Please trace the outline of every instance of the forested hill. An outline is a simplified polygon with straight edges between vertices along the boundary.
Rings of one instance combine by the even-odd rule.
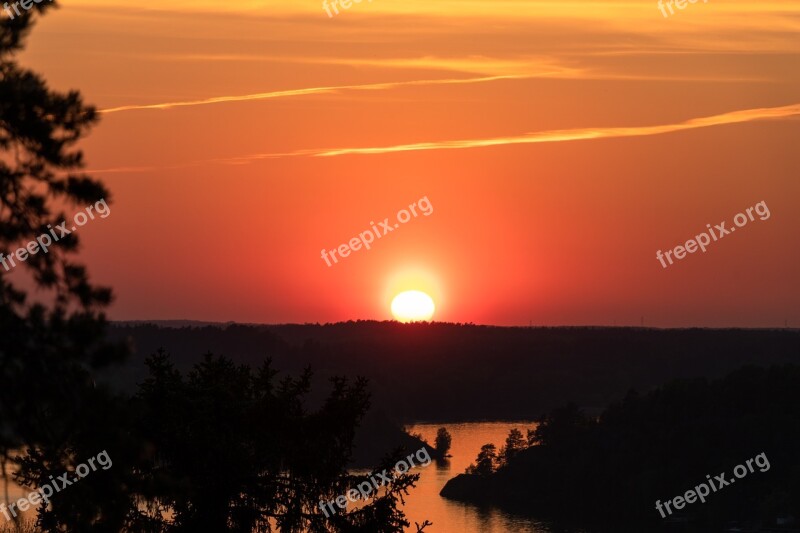
[[[605,410],[599,418],[589,417],[573,406],[562,407],[546,415],[525,440],[520,433],[510,433],[502,453],[497,452],[504,443],[482,447],[475,468],[448,481],[440,494],[445,497],[482,506],[491,505],[535,515],[541,519],[556,519],[594,526],[591,531],[636,532],[665,531],[657,527],[674,521],[683,525],[681,532],[799,532],[797,525],[777,527],[800,515],[800,457],[800,366],[784,365],[767,368],[745,367],[719,380],[676,380],[644,395],[631,393]],[[690,530],[685,522],[694,523]]]
[[[229,355],[236,361],[254,364],[272,356],[276,368],[293,374],[310,365],[321,381],[333,375],[366,376],[371,380],[374,404],[387,412],[414,421],[510,419],[528,419],[572,400],[591,413],[622,397],[632,388],[644,392],[671,379],[685,377],[718,377],[746,364],[765,365],[789,362],[800,363],[800,330],[595,328],[513,328],[439,323],[402,325],[394,322],[363,321],[332,324],[255,326],[233,324],[175,327],[141,324],[117,324],[111,329],[114,338],[128,338],[136,352],[125,368],[116,370],[110,379],[129,390],[144,377],[143,359],[161,346],[171,353],[179,368],[187,369],[206,352]]]

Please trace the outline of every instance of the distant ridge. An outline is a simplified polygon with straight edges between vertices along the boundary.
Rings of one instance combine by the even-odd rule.
[[[723,331],[727,330],[784,331],[800,331],[800,328],[784,326],[739,327],[731,326],[716,326],[712,327],[700,326],[668,327],[632,325],[502,325],[447,322],[434,321],[427,323],[449,326],[467,326],[489,328],[514,329],[560,329],[599,330],[611,329],[624,330],[660,330],[671,331],[698,330]],[[167,328],[198,327],[215,327],[226,328],[230,326],[240,326],[274,328],[281,327],[301,327],[308,326],[327,327],[361,323],[376,324],[401,324],[393,320],[352,320],[326,323],[314,322],[301,323],[297,322],[265,323],[261,322],[209,321],[178,319],[168,319],[166,320],[128,320],[110,321],[111,325],[122,326],[129,326],[152,325]]]
[[[127,364],[110,372],[109,381],[130,391],[146,377],[144,359],[161,348],[170,352],[177,367],[185,371],[209,352],[230,357],[237,363],[259,366],[269,357],[280,372],[296,375],[309,366],[323,389],[333,376],[363,376],[369,379],[375,405],[400,421],[528,420],[570,401],[593,413],[624,397],[631,387],[643,393],[672,379],[715,378],[747,365],[762,366],[800,363],[800,331],[793,329],[717,329],[705,328],[663,329],[632,327],[507,327],[439,323],[400,324],[395,322],[362,321],[328,324],[251,325],[202,321],[173,320],[121,322],[111,325],[110,336],[131,346],[134,354]]]
[[[154,325],[159,327],[168,328],[199,327],[206,327],[210,326],[223,328],[237,323],[233,322],[212,322],[192,320],[130,320],[128,321],[112,321],[111,324],[118,326],[129,326]]]

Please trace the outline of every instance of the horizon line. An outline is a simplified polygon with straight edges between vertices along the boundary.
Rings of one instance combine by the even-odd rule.
[[[199,324],[205,326],[227,326],[234,325],[258,327],[297,326],[332,326],[356,323],[395,324],[403,326],[417,326],[422,325],[437,326],[447,325],[460,326],[500,328],[531,329],[634,329],[645,330],[692,330],[696,329],[713,330],[795,330],[800,331],[800,327],[786,326],[655,326],[629,325],[593,325],[589,324],[575,325],[503,325],[466,322],[428,321],[402,322],[386,319],[355,319],[333,322],[278,322],[274,323],[258,322],[216,321],[191,319],[132,319],[128,320],[109,320],[109,324],[116,325],[121,324],[154,325],[161,327],[161,323],[190,323]]]

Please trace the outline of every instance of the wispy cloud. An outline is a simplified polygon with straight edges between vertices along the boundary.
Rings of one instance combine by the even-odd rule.
[[[700,128],[772,119],[785,119],[800,115],[800,103],[784,106],[739,110],[711,116],[690,119],[681,123],[647,126],[595,128],[583,128],[564,130],[552,130],[528,133],[522,135],[481,139],[424,142],[381,147],[306,149],[280,153],[264,153],[228,158],[205,160],[167,166],[120,167],[89,170],[85,172],[96,174],[109,173],[135,173],[200,166],[211,163],[234,165],[243,165],[259,160],[293,157],[332,157],[346,155],[374,155],[401,152],[435,150],[466,149],[507,145],[564,142],[598,139],[649,136]]]
[[[233,96],[223,96],[204,99],[154,104],[120,106],[101,110],[102,113],[111,113],[135,110],[162,110],[180,107],[205,105],[232,102],[237,102],[318,94],[335,93],[346,90],[381,90],[405,86],[480,83],[504,79],[524,78],[528,76],[518,76],[508,75],[506,76],[497,76],[461,79],[419,80],[357,85],[350,85],[308,88]]]
[[[179,169],[201,165],[203,162],[191,162],[189,163],[179,164],[164,166],[129,166],[98,169],[83,170],[80,172],[87,174],[105,174],[122,173],[126,174],[131,173],[137,173],[157,171],[169,169]]]
[[[168,109],[179,107],[198,106],[231,102],[244,102],[252,100],[263,100],[320,94],[331,94],[346,91],[366,91],[385,90],[418,85],[453,85],[490,82],[499,80],[543,78],[572,78],[581,76],[580,69],[553,64],[543,61],[502,61],[485,58],[479,59],[452,59],[418,58],[419,59],[356,60],[345,61],[337,59],[313,61],[325,64],[343,64],[405,68],[424,68],[480,75],[472,78],[454,78],[396,81],[391,82],[315,87],[230,96],[218,96],[196,100],[191,100],[153,104],[135,104],[102,109],[100,113],[117,113],[121,111]]]
[[[149,104],[135,104],[113,107],[100,110],[104,114],[141,110],[166,110],[182,107],[203,106],[207,105],[326,94],[335,94],[347,91],[389,90],[402,87],[471,84],[485,83],[503,80],[521,80],[543,78],[578,79],[589,80],[628,80],[718,82],[763,82],[768,80],[764,78],[735,76],[688,76],[670,75],[658,76],[643,74],[628,74],[604,72],[560,66],[554,66],[548,70],[539,70],[534,73],[516,74],[503,74],[466,78],[432,79],[317,87],[238,95],[219,96],[200,99]]]
[[[522,135],[481,139],[426,142],[380,147],[320,149],[307,149],[284,153],[258,154],[224,160],[216,160],[236,164],[252,160],[298,156],[329,157],[348,155],[370,155],[412,151],[458,149],[465,149],[505,145],[562,142],[596,139],[647,136],[700,128],[768,119],[779,119],[800,115],[800,103],[778,107],[746,109],[705,117],[691,119],[680,123],[648,126],[596,128],[587,128],[564,130],[556,130],[528,133]]]

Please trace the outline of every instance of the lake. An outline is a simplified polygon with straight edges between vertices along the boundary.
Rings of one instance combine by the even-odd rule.
[[[414,521],[421,523],[427,519],[434,524],[426,528],[425,533],[582,533],[574,529],[557,528],[530,518],[517,516],[497,509],[484,509],[442,498],[439,493],[448,480],[463,472],[475,459],[482,445],[493,442],[500,450],[510,429],[516,427],[525,434],[527,429],[535,427],[534,422],[481,422],[477,423],[459,423],[421,424],[411,425],[406,428],[410,433],[420,433],[429,444],[433,445],[438,427],[446,427],[452,437],[451,457],[447,464],[442,465],[435,462],[424,468],[414,468],[411,472],[420,474],[420,481],[407,498],[404,510],[411,525],[406,531],[415,532]],[[9,489],[11,499],[20,497],[24,491],[12,484]],[[32,517],[32,513],[25,514]]]
[[[429,444],[433,446],[438,428],[445,426],[452,436],[451,457],[447,465],[437,465],[436,461],[423,468],[416,468],[412,471],[421,475],[417,486],[406,499],[404,510],[412,527],[407,530],[415,532],[414,522],[432,521],[433,525],[425,529],[423,533],[507,533],[579,533],[579,530],[569,530],[561,527],[557,528],[536,520],[511,514],[497,509],[484,509],[442,498],[439,493],[449,479],[461,473],[474,461],[482,445],[493,442],[499,450],[504,443],[510,429],[516,427],[526,434],[526,430],[535,427],[534,422],[480,422],[452,424],[448,423],[411,425],[406,428],[409,433],[420,433]]]

